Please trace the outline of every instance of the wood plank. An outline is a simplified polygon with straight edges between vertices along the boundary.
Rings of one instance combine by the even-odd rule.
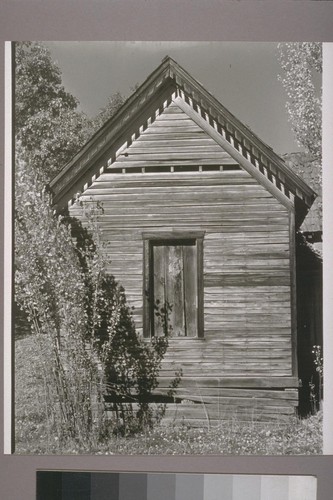
[[[250,357],[246,351],[237,352],[231,352],[229,356],[224,353],[223,358],[223,362],[216,357],[212,360],[201,356],[198,356],[192,360],[185,358],[181,360],[182,367],[185,375],[187,371],[201,370],[201,369],[211,373],[219,372],[224,372],[227,367],[242,371],[243,368],[252,367],[260,371],[267,367],[280,367],[283,363],[286,367],[290,367],[290,361],[284,352],[279,350],[276,356],[273,356],[268,350],[263,356],[259,356],[258,352],[254,354]],[[162,366],[162,371],[174,370],[175,363],[177,364],[178,360],[166,357],[163,361]],[[238,360],[238,366],[234,367],[231,365],[236,364]],[[266,362],[268,365],[264,366]]]
[[[184,112],[181,109],[172,102],[169,106],[164,109],[162,115],[159,116],[162,116],[172,114],[182,114],[183,116]]]
[[[235,340],[216,342],[212,340],[202,344],[196,344],[192,345],[192,341],[180,346],[174,343],[173,340],[179,338],[175,336],[170,339],[169,348],[165,356],[164,360],[177,360],[178,358],[195,360],[200,358],[207,360],[211,359],[218,360],[220,356],[228,357],[237,356],[242,356],[245,352],[248,360],[252,357],[268,357],[272,358],[281,356],[287,356],[290,351],[290,339],[278,340],[275,342],[265,336],[265,340],[259,341],[255,341],[250,337],[248,340],[235,338]]]
[[[168,140],[172,141],[181,140],[189,140],[191,139],[195,141],[200,140],[207,140],[207,134],[203,131],[198,130],[193,128],[186,131],[179,131],[175,135],[173,127],[169,127],[169,130],[164,130],[163,135],[160,130],[154,129],[155,130],[148,129],[147,134],[146,132],[137,139],[137,141],[153,141]]]
[[[181,339],[175,337],[171,337],[169,343],[169,352],[176,353],[188,353],[195,349],[203,355],[208,352],[217,353],[230,347],[234,348],[236,346],[240,348],[244,344],[248,350],[255,349],[259,350],[268,348],[273,350],[277,347],[284,348],[290,344],[291,340],[287,335],[281,338],[276,338],[276,334],[273,334],[262,337],[258,335],[253,337],[252,335],[243,337],[244,334],[242,328],[240,336],[234,333],[230,338],[222,334],[216,338],[209,337],[209,332],[207,332],[207,337],[204,339],[197,338],[191,339],[186,338],[184,342],[180,342]],[[195,342],[196,340],[202,342]]]
[[[207,411],[210,418],[215,419],[226,418],[226,412],[230,419],[233,412],[237,414],[245,411],[249,413],[251,409],[253,410],[252,419],[256,414],[261,415],[269,415],[280,412],[285,415],[292,415],[296,412],[294,406],[274,407],[267,408],[263,407],[255,408],[255,403],[243,406],[240,404],[233,407],[231,412],[227,400],[224,405],[221,400],[219,409],[216,405],[204,405],[206,406],[196,404],[188,405],[179,405],[175,406],[171,405],[167,405],[165,416],[166,418],[171,417],[175,417],[179,419],[185,418],[192,422],[192,419],[204,419]],[[207,423],[207,417],[206,419],[206,425]]]
[[[292,352],[293,374],[297,376],[298,370],[297,347],[297,305],[296,282],[296,240],[295,217],[295,213],[293,210],[290,214],[289,225],[289,230],[290,238],[289,236],[290,246],[290,276],[291,298],[291,332],[292,348]]]
[[[253,398],[257,400],[266,400],[268,403],[275,404],[275,400],[286,401],[298,401],[298,389],[292,389],[288,391],[282,390],[269,390],[247,389],[223,388],[200,388],[202,387],[191,388],[179,386],[179,387],[175,389],[175,396],[183,399],[187,399],[196,401],[200,400],[200,395],[204,395],[205,398],[210,398],[213,400],[219,398],[228,398],[231,403],[236,400],[242,398]],[[159,386],[155,391],[156,394],[167,395],[169,388]]]
[[[194,428],[199,428],[216,427],[230,423],[245,422],[251,423],[254,425],[261,422],[279,422],[288,421],[290,415],[271,413],[267,415],[256,414],[254,417],[253,412],[247,411],[242,412],[236,411],[225,412],[221,414],[218,419],[209,418],[209,425],[206,416],[200,419],[196,418],[186,419],[177,414],[167,417],[163,417],[161,424],[164,425],[174,425],[188,423]]]
[[[282,377],[291,375],[291,369],[290,365],[285,367],[280,365],[260,367],[260,368],[253,366],[242,365],[237,368],[234,365],[226,367],[224,370],[219,369],[209,370],[203,369],[203,373],[207,375],[212,377],[223,376],[239,376],[245,375],[252,376],[265,376],[269,374]],[[180,367],[175,367],[174,369],[166,370],[162,370],[160,374],[161,377],[175,377],[176,370],[179,370]],[[183,371],[186,377],[195,377],[198,371],[194,370],[187,369],[186,372]]]
[[[108,193],[101,194],[95,197],[95,201],[99,201],[104,202],[108,199],[113,202],[120,201],[134,201],[134,197],[139,201],[155,202],[159,200],[163,206],[163,197],[161,200],[161,196],[168,197],[170,201],[183,201],[191,202],[195,201],[200,203],[205,197],[210,199],[212,203],[216,201],[221,201],[221,198],[230,202],[234,202],[236,196],[243,196],[248,200],[252,199],[256,203],[266,200],[269,196],[264,193],[259,193],[254,189],[253,191],[251,185],[242,186],[236,186],[240,189],[225,189],[222,193],[219,187],[209,189],[209,187],[201,188],[197,190],[192,190],[186,189],[186,186],[177,186],[177,184],[173,186],[161,187],[156,187],[149,190],[149,193],[142,192],[137,188],[129,188],[115,189]],[[85,201],[84,196],[81,201]]]
[[[164,230],[164,228],[159,228],[159,231],[155,232],[149,232],[151,231],[141,233],[141,239],[158,240],[184,240],[184,232],[175,230],[169,231]],[[205,233],[204,231],[186,231],[186,240],[194,240],[197,238],[203,237]]]
[[[147,145],[149,147],[156,143],[157,143],[163,147],[164,146],[171,145],[176,147],[189,146],[191,145],[200,147],[201,146],[206,146],[219,147],[221,151],[223,149],[213,141],[206,135],[203,133],[201,133],[192,138],[192,134],[183,134],[175,136],[174,135],[170,138],[167,136],[161,136],[161,134],[157,134],[143,135],[138,138],[132,146],[133,148],[140,147],[144,147]]]
[[[113,183],[126,181],[126,182],[130,183],[141,180],[153,180],[158,184],[163,185],[169,180],[173,181],[177,179],[185,183],[193,181],[201,180],[202,185],[210,185],[214,180],[217,184],[226,180],[232,180],[236,183],[241,179],[250,184],[254,184],[258,186],[257,181],[244,170],[229,170],[222,171],[218,170],[210,171],[180,172],[173,172],[172,175],[169,171],[165,172],[157,172],[147,171],[143,176],[142,172],[131,172],[130,175],[119,173],[115,174],[112,170],[108,169],[97,178],[96,178],[89,188],[89,190],[95,186],[102,185],[106,188],[112,187]],[[280,206],[272,196],[271,198],[272,202],[278,206]],[[236,200],[242,204],[243,200]]]
[[[137,158],[139,159],[128,157],[120,158],[111,165],[110,170],[111,172],[113,168],[124,168],[128,169],[133,168],[146,168],[176,165],[185,166],[194,166],[198,164],[207,165],[237,165],[237,163],[230,157],[213,152],[213,153],[205,155],[199,158],[196,154],[186,155],[175,155],[173,158],[165,157],[167,155],[150,155],[143,158]]]
[[[144,161],[149,165],[152,162],[157,160],[159,165],[161,160],[169,161],[171,165],[175,159],[182,160],[191,160],[193,165],[200,163],[201,160],[208,159],[216,160],[222,164],[231,159],[230,155],[222,151],[205,148],[201,151],[195,148],[191,148],[187,151],[179,150],[171,148],[167,151],[163,150],[159,152],[154,150],[132,150],[120,155],[112,165],[112,168],[117,166],[119,163],[122,168],[124,162],[134,163]],[[233,159],[231,164],[238,164]]]
[[[112,262],[109,268],[125,286],[129,301],[137,307],[134,315],[137,328],[141,328],[142,295],[141,297],[143,269],[148,264],[142,261],[143,246],[142,233],[151,232],[162,235],[165,231],[205,231],[202,256],[205,272],[204,314],[199,320],[205,320],[204,339],[170,339],[170,346],[160,375],[171,379],[178,366],[184,365],[185,381],[192,379],[198,383],[198,372],[220,379],[229,376],[246,375],[250,378],[256,373],[260,379],[272,373],[282,376],[291,374],[290,333],[290,312],[289,307],[290,291],[288,211],[244,171],[232,172],[206,172],[131,174],[103,174],[86,193],[86,199],[102,201],[105,212],[99,219],[103,239],[110,242],[109,251]],[[173,154],[189,155],[193,138],[164,136],[161,143],[160,134],[151,134],[151,140],[138,141],[132,150],[137,152],[135,158],[142,162],[143,145],[148,146],[149,151],[169,159],[172,147],[177,148]],[[199,149],[203,155],[205,150],[203,140]],[[210,274],[218,277],[217,281],[210,281]],[[185,295],[187,286],[185,277]]]
[[[209,225],[221,223],[220,227],[222,230],[226,227],[243,226],[243,230],[249,227],[259,227],[261,222],[261,229],[268,228],[272,220],[268,217],[264,220],[261,216],[240,215],[239,217],[218,213],[211,213],[206,224]],[[179,220],[179,214],[175,213],[159,213],[141,214],[134,211],[133,213],[127,213],[123,215],[117,214],[104,214],[96,217],[95,219],[97,223],[115,223],[123,221],[125,223],[133,221],[142,221],[142,224],[148,221],[164,221]],[[202,213],[182,213],[182,221],[187,222],[199,223],[203,224],[203,219],[204,217]],[[283,227],[284,218],[274,217],[274,221],[278,227],[284,228]],[[223,216],[223,222],[220,220]]]
[[[187,115],[179,108],[177,109],[170,107],[169,107],[164,110],[162,114],[158,115],[158,116],[155,121],[161,121],[180,120],[189,119]]]
[[[172,127],[181,127],[186,126],[184,127],[190,126],[197,130],[201,130],[196,123],[194,123],[184,112],[182,116],[178,116],[174,114],[170,116],[164,115],[165,116],[160,115],[150,126],[150,130],[154,130],[155,128]]]
[[[162,189],[166,191],[171,190],[168,181],[174,182],[177,179],[183,182],[174,186],[177,190],[187,188],[203,196],[205,192],[212,192],[219,195],[219,201],[224,203],[224,194],[229,193],[235,196],[233,200],[234,205],[247,203],[247,198],[250,193],[254,193],[259,200],[263,197],[269,200],[268,203],[273,204],[278,207],[286,213],[286,210],[278,204],[274,203],[272,196],[250,179],[246,178],[240,170],[224,171],[217,170],[200,172],[198,170],[186,172],[152,172],[148,170],[145,174],[136,172],[128,174],[109,173],[108,177],[103,176],[102,180],[96,180],[85,192],[81,198],[89,200],[90,195],[93,195],[93,189],[99,186],[107,187],[111,189],[110,193],[105,189],[105,195],[112,194],[112,188],[116,189],[119,182],[120,188],[126,182],[129,192],[139,191],[135,185],[135,181],[140,181],[145,182],[151,180],[155,181],[148,191],[143,193],[148,197],[153,193]],[[227,180],[232,180],[236,183],[227,183],[222,192],[220,186]],[[200,182],[197,189],[195,189],[195,184],[191,185],[191,182]],[[243,184],[238,185],[236,181],[240,179],[243,180]],[[122,163],[121,168],[125,167]]]
[[[186,336],[196,336],[198,329],[197,321],[198,315],[198,308],[197,301],[198,294],[197,285],[198,281],[197,270],[197,247],[193,245],[183,246],[184,284],[183,283],[184,291],[184,313]]]
[[[254,388],[259,389],[264,388],[275,389],[284,388],[297,388],[299,383],[297,377],[288,376],[284,377],[271,376],[267,375],[263,377],[256,377],[252,376],[246,377],[242,376],[238,377],[212,377],[200,375],[197,374],[193,377],[189,377],[183,376],[181,380],[181,384],[187,387],[203,387],[230,388],[234,389],[239,388]],[[159,377],[159,387],[167,387],[172,381],[174,377],[171,376],[167,377]]]
[[[273,407],[275,409],[290,406],[297,406],[298,402],[298,393],[294,394],[292,398],[285,399],[282,393],[278,394],[275,398],[272,399],[267,396],[259,397],[257,395],[251,394],[247,396],[241,396],[237,392],[235,396],[224,396],[220,395],[216,396],[209,396],[199,391],[193,394],[182,393],[180,389],[175,392],[175,397],[195,403],[202,403],[218,407],[225,406],[230,407],[234,406],[241,407],[258,408],[259,412],[262,409],[269,409]],[[153,393],[167,396],[168,390],[161,391],[157,389]]]
[[[244,308],[258,307],[260,304],[265,306],[269,311],[273,307],[277,307],[280,303],[281,309],[288,309],[289,301],[288,292],[278,292],[274,293],[274,289],[278,287],[272,285],[272,292],[262,290],[263,286],[254,286],[253,290],[249,290],[249,286],[242,286],[242,290],[239,294],[237,303],[237,290],[232,286],[228,286],[228,291],[223,290],[223,287],[213,287],[205,289],[205,299],[214,307],[226,305],[230,305],[230,307],[244,306]]]
[[[289,210],[293,210],[293,203],[276,187],[248,160],[240,153],[223,137],[201,117],[184,101],[180,98],[177,98],[177,103],[182,110],[191,118],[213,139],[226,151],[230,153],[234,159],[248,171],[251,175],[257,179],[260,184],[266,188],[268,192],[272,194],[282,204]]]
[[[181,126],[177,127],[177,122],[170,121],[165,123],[161,122],[159,123],[155,121],[154,123],[143,132],[144,135],[148,135],[155,134],[153,135],[177,136],[178,132],[181,134],[191,134],[191,137],[195,137],[197,135],[206,135],[204,131],[194,123],[190,121],[185,121],[179,124]]]
[[[191,220],[184,222],[180,217],[176,217],[170,218],[162,217],[148,218],[142,221],[140,225],[141,231],[154,231],[163,230],[167,231],[180,230],[186,231],[187,229],[190,231],[197,230],[199,231],[216,232],[222,228],[218,223],[219,222],[214,220],[206,222],[206,223],[194,220]],[[138,229],[138,223],[132,220],[124,221],[119,220],[115,221],[110,220],[109,222],[105,222],[101,232],[108,231],[118,231],[123,230],[134,231]],[[253,236],[261,237],[262,240],[269,232],[270,224],[260,224],[259,220],[255,226],[253,221],[249,221],[246,225],[240,226],[246,233],[258,233]],[[225,237],[229,237],[229,234],[239,233],[239,228],[229,222],[230,225],[223,226],[223,233]],[[276,230],[282,233],[284,228],[283,224],[276,225]],[[161,226],[163,222],[163,229]]]
[[[266,255],[265,261],[263,258],[258,259],[253,257],[253,255],[246,254],[237,256],[233,259],[231,255],[225,255],[223,252],[223,248],[221,248],[219,253],[213,254],[213,258],[207,251],[206,256],[207,259],[205,269],[208,273],[217,269],[221,269],[221,265],[230,272],[241,273],[248,270],[250,274],[253,269],[258,273],[263,272],[267,272],[268,267],[272,274],[282,269],[288,269],[289,259],[285,259],[285,255],[278,259],[273,259],[270,255]],[[288,271],[285,272],[289,275]]]
[[[137,202],[141,201],[150,204],[155,204],[158,200],[163,207],[163,199],[159,199],[154,195],[171,195],[174,200],[181,204],[195,203],[210,204],[217,202],[232,205],[237,205],[235,195],[243,195],[247,203],[258,206],[264,204],[270,198],[263,193],[257,191],[255,185],[245,184],[241,184],[236,186],[225,184],[223,189],[214,183],[214,186],[202,186],[198,185],[190,187],[185,184],[179,183],[173,184],[171,183],[165,186],[160,186],[156,185],[149,188],[149,191],[140,189],[140,186],[134,187],[115,185],[109,192],[104,190],[104,193],[87,192],[87,196],[82,196],[82,201],[87,202],[101,201],[103,208],[108,200],[120,199],[120,196],[124,197],[122,201],[127,201],[126,194],[133,197],[133,202]],[[132,195],[134,195],[139,197],[135,200]],[[242,201],[239,205],[242,206]],[[181,198],[185,195],[184,199]]]
[[[183,310],[183,305],[182,298],[183,300],[182,285],[182,274],[180,254],[180,246],[163,245],[164,258],[166,287],[166,298],[172,309],[170,313],[170,323],[175,335],[184,335]]]
[[[248,241],[264,244],[270,244],[279,243],[285,240],[286,235],[286,231],[277,231],[273,234],[267,231],[255,232],[249,233],[241,230],[237,233],[228,232],[228,241],[238,241],[242,246]],[[109,241],[113,239],[119,240],[121,238],[125,245],[129,241],[133,241],[142,242],[142,228],[134,227],[130,230],[120,227],[114,228],[111,226],[106,227],[101,225],[100,230],[103,238],[105,238]],[[206,246],[212,237],[217,240],[226,241],[225,232],[221,233],[221,226],[217,228],[206,227],[198,230],[205,231],[205,244]],[[147,231],[156,232],[174,231],[175,227],[169,227],[165,226],[162,228],[157,226],[149,228]],[[185,227],[179,229],[187,230]],[[195,228],[191,230],[196,230]]]
[[[213,273],[209,274],[207,273],[204,277],[204,286],[207,287],[214,286],[212,287],[221,286],[243,286],[247,285],[250,287],[267,285],[271,284],[273,286],[286,286],[290,283],[290,279],[288,275],[278,276],[268,276],[264,274],[259,275],[254,273],[249,276],[245,275],[241,275],[237,276],[233,275],[222,274],[216,275]]]
[[[126,215],[136,213],[145,216],[153,214],[158,211],[161,214],[167,213],[172,214],[181,212],[185,214],[191,213],[200,214],[204,211],[208,220],[210,214],[217,215],[231,216],[240,218],[249,213],[249,207],[241,206],[214,204],[197,204],[189,202],[178,203],[174,205],[170,206],[155,203],[133,204],[120,204],[120,206],[106,200],[103,204],[104,213],[107,215]],[[274,208],[267,208],[267,215],[275,218],[284,218],[284,213]],[[234,247],[237,252],[246,253],[244,247],[236,247],[233,241],[223,241],[224,248]],[[255,218],[261,214],[264,207],[260,205],[254,205],[251,212]],[[257,249],[260,256],[264,253],[272,253],[272,249],[265,245],[264,247],[257,244]],[[256,242],[249,242],[249,250],[255,251]],[[220,245],[219,241],[212,241],[211,246],[213,251],[215,245]],[[281,252],[286,252],[286,246],[282,247],[283,243],[281,243]]]
[[[129,156],[157,154],[163,154],[167,155],[171,154],[174,156],[180,154],[191,154],[195,153],[204,154],[208,152],[220,154],[221,156],[230,157],[230,155],[222,150],[220,146],[209,143],[198,145],[193,141],[186,141],[175,141],[171,144],[170,141],[165,141],[161,144],[162,141],[154,141],[150,142],[146,141],[144,145],[143,144],[135,143],[129,148],[120,154],[118,158],[128,155]]]
[[[161,246],[153,246],[153,265],[152,270],[154,278],[153,284],[154,288],[153,295],[153,303],[159,305],[159,307],[163,307],[164,304],[167,299],[167,288],[166,279],[168,272],[166,267],[165,254],[165,247]],[[154,313],[154,327],[153,331],[155,336],[163,336],[164,334],[161,318],[156,316]],[[153,306],[150,304],[150,308]]]
[[[202,197],[198,200],[193,200],[190,198],[182,199],[182,194],[191,191],[188,187],[179,193],[180,197],[174,197],[173,201],[173,205],[179,207],[180,211],[182,207],[209,207],[224,211],[228,213],[233,211],[242,213],[246,208],[255,212],[262,211],[267,207],[268,213],[285,215],[285,212],[279,210],[270,204],[270,199],[251,196],[247,197],[246,202],[239,202],[239,205],[230,195],[222,201],[214,196],[213,201],[208,197]],[[115,188],[109,194],[100,195],[97,191],[95,196],[94,192],[87,198],[83,197],[82,200],[89,208],[89,204],[94,206],[98,200],[100,202],[104,210],[116,208],[114,201],[117,200],[117,205],[121,208],[153,208],[166,207],[164,199],[153,197],[143,196],[136,198],[136,191],[129,191],[123,194],[133,196],[129,198],[120,199],[121,191]],[[82,217],[82,210],[74,206],[71,210],[77,210]],[[141,185],[141,190],[148,186]],[[137,191],[140,192],[140,186],[138,186]],[[160,190],[159,192],[163,194],[163,190]],[[183,183],[179,183],[180,188]]]

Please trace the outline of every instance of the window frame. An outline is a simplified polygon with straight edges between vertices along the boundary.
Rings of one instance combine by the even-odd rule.
[[[143,337],[148,339],[153,337],[152,319],[152,311],[150,305],[152,301],[151,272],[151,264],[153,256],[153,247],[157,242],[162,245],[165,242],[170,244],[170,242],[195,240],[197,255],[196,263],[197,267],[197,333],[193,336],[185,336],[180,339],[186,340],[204,338],[204,291],[203,268],[203,243],[205,231],[174,231],[170,232],[161,231],[157,232],[146,232],[142,233],[143,245]]]

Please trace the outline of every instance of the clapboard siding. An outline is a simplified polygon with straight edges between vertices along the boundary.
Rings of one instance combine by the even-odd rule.
[[[179,339],[174,333],[160,373],[160,389],[163,394],[180,367],[184,373],[177,394],[184,401],[167,412],[182,412],[198,423],[208,407],[213,419],[229,409],[247,415],[260,405],[264,419],[292,413],[297,405],[297,383],[295,232],[302,222],[316,195],[284,162],[247,127],[238,120],[171,58],[166,58],[114,115],[50,183],[54,207],[59,212],[68,206],[71,215],[84,219],[82,207],[91,205],[109,261],[106,269],[124,286],[138,332],[148,341],[153,320],[144,292],[149,288],[149,297],[156,299],[155,292],[177,297],[177,326],[182,316],[184,328],[178,328]],[[196,322],[187,314],[196,308]],[[227,388],[235,391],[234,396],[220,391]],[[185,245],[193,245],[191,251],[184,251]],[[160,236],[161,242],[151,241]],[[158,245],[165,248],[154,251]]]
[[[108,243],[108,249],[111,262],[109,269],[125,288],[129,303],[135,307],[134,316],[138,329],[142,329],[142,311],[143,249],[142,232],[146,231],[187,230],[204,230],[204,341],[196,344],[185,338],[187,355],[191,361],[185,362],[184,352],[173,347],[172,339],[162,372],[175,371],[175,363],[182,365],[184,376],[191,375],[202,369],[204,374],[239,375],[245,372],[260,375],[292,376],[291,344],[289,236],[289,215],[287,210],[244,171],[232,172],[205,172],[157,174],[102,174],[84,194],[81,199],[88,202],[101,201],[104,213],[97,216],[103,237]],[[81,213],[74,205],[71,210],[73,215]]]
[[[235,161],[176,106],[171,105],[128,147],[123,150],[105,173],[101,174],[81,196],[81,201],[93,207],[98,200],[104,209],[97,210],[95,216],[109,255],[108,271],[124,286],[129,304],[134,307],[133,316],[138,332],[143,330],[143,260],[144,248],[143,233],[161,233],[178,231],[184,238],[189,231],[203,231],[204,338],[172,338],[160,372],[160,394],[165,394],[175,372],[182,367],[183,377],[175,396],[193,402],[168,407],[167,418],[173,418],[175,413],[199,422],[205,409],[200,406],[200,402],[208,406],[211,420],[220,418],[226,407],[232,412],[245,416],[260,407],[264,418],[274,418],[275,414],[289,415],[297,404],[297,378],[290,384],[293,371],[291,324],[291,285],[289,211],[248,173],[242,169],[225,171],[199,171],[194,165],[233,165]],[[152,172],[144,167],[155,165],[193,165],[193,171]],[[239,382],[230,389],[223,389],[224,380],[230,378]],[[81,208],[75,204],[70,207],[71,215],[82,217]],[[251,388],[246,382],[252,379]]]
[[[121,168],[147,167],[156,165],[161,166],[189,165],[198,164],[198,158],[201,165],[212,164],[231,165],[236,164],[235,160],[227,153],[175,104],[171,103],[150,125],[132,144],[120,153],[112,167]]]

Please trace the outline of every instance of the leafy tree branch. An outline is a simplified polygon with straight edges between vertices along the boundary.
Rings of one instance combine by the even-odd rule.
[[[287,94],[287,98],[286,108],[294,135],[299,145],[316,158],[321,160],[321,91],[319,94],[316,89],[315,81],[322,72],[322,44],[313,42],[301,42],[297,43],[281,43],[278,48],[279,52],[278,56],[282,71],[279,78]]]

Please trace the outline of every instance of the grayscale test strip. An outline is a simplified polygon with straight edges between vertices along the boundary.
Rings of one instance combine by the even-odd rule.
[[[37,475],[37,500],[199,500],[316,500],[317,482],[316,478],[312,476],[262,475],[197,474],[167,473],[112,473],[39,471]]]

